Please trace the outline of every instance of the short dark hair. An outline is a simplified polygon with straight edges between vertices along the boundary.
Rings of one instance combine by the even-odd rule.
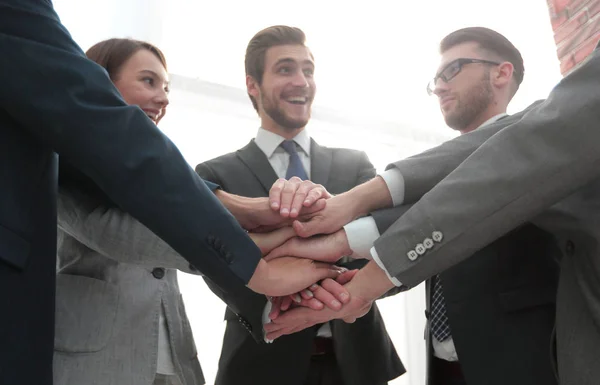
[[[106,69],[112,81],[117,80],[121,68],[126,61],[137,52],[142,49],[146,49],[155,55],[167,71],[167,65],[165,57],[161,50],[155,46],[147,42],[128,38],[113,38],[102,41],[89,48],[86,53],[87,57]]]
[[[481,49],[496,55],[503,60],[511,63],[514,67],[513,74],[518,88],[523,80],[524,74],[524,66],[523,59],[518,49],[503,35],[493,30],[483,27],[469,27],[455,31],[444,37],[440,43],[440,54],[455,46],[463,43],[474,42],[478,44]]]
[[[276,25],[264,29],[255,34],[248,44],[245,56],[245,69],[246,75],[254,78],[260,86],[262,82],[264,71],[266,51],[271,47],[283,45],[305,45],[306,38],[304,32],[299,28],[282,25]],[[249,96],[255,109],[258,111],[258,106],[256,101],[250,94]]]

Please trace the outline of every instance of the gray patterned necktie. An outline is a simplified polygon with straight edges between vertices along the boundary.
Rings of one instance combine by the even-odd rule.
[[[431,326],[431,331],[434,337],[440,342],[442,342],[451,337],[451,330],[446,311],[445,302],[440,276],[436,275],[432,281],[432,307],[430,324]]]

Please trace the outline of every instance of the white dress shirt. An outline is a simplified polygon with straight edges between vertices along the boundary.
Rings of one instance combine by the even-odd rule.
[[[286,139],[281,136],[272,132],[266,130],[260,127],[255,138],[255,142],[259,149],[264,153],[276,174],[279,178],[285,178],[289,162],[290,155],[279,145]],[[310,150],[310,137],[305,129],[303,130],[293,138],[299,148],[298,154],[308,177],[311,177],[310,171],[311,167]],[[317,335],[321,337],[332,337],[329,323],[326,323],[318,330]],[[270,323],[268,316],[271,309],[271,303],[268,302],[263,312],[263,323]]]
[[[159,325],[157,365],[157,369],[156,371],[158,374],[171,375],[175,374],[175,369],[174,364],[172,358],[172,351],[168,336],[168,332],[163,308],[161,305],[161,310],[159,314]]]
[[[350,248],[353,250],[352,258],[364,258],[374,260],[396,286],[401,286],[401,283],[394,277],[390,276],[381,260],[378,256],[373,244],[380,235],[374,219],[370,215],[351,222],[344,227]],[[404,179],[401,173],[398,169],[393,168],[386,171],[380,175],[386,183],[391,195],[394,207],[403,203],[405,190]],[[455,346],[451,337],[442,342],[432,336],[432,340],[435,356],[448,361],[458,361]],[[478,128],[488,125],[507,115],[506,113],[501,113],[489,119],[479,126]]]

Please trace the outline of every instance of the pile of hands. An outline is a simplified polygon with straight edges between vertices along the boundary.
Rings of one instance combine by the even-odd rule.
[[[323,186],[294,177],[290,180],[280,179],[274,183],[267,198],[243,198],[236,209],[226,204],[260,249],[263,256],[248,284],[249,288],[258,293],[265,294],[272,304],[269,316],[270,322],[264,325],[267,339],[272,340],[333,319],[342,319],[346,322],[353,322],[370,310],[373,301],[393,287],[385,272],[371,261],[362,270],[349,270],[336,264],[341,258],[352,254],[343,226],[363,214],[355,197],[350,192],[333,197]]]

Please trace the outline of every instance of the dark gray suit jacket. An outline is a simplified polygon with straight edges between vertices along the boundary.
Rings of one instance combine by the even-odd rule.
[[[547,99],[514,116],[515,123],[506,127],[494,124],[464,135],[427,152],[394,164],[405,177],[407,200],[416,204],[392,226],[374,245],[389,273],[409,287],[464,260],[478,250],[525,222],[530,221],[553,235],[563,254],[557,300],[556,330],[558,367],[561,385],[596,385],[600,376],[600,130],[600,52],[596,50],[587,62],[567,76],[556,86]],[[418,258],[409,258],[410,251],[432,233],[439,231],[435,245]]]
[[[221,288],[227,302],[243,314],[245,303],[238,303],[236,293],[244,288],[261,257],[260,252],[231,215],[220,204],[214,195],[188,165],[173,143],[165,137],[138,107],[127,106],[103,69],[88,59],[61,24],[49,0],[0,0],[0,192],[0,363],[0,383],[51,385],[54,338],[54,305],[56,258],[56,210],[58,155],[68,158],[85,174],[94,180],[111,199],[163,238]],[[229,254],[229,259],[210,241],[218,239],[224,244]]]
[[[217,377],[216,385],[258,384],[265,385],[279,385],[284,381],[286,385],[300,385],[304,383],[309,365],[313,339],[318,329],[314,328],[277,339],[273,344],[256,343],[244,326],[246,321],[228,309],[225,316],[227,324]],[[337,359],[346,385],[365,385],[382,384],[404,373],[404,368],[388,335],[377,307],[373,306],[372,310],[364,317],[349,325],[339,320],[331,323]],[[219,184],[225,190],[236,194],[254,197],[266,196],[277,177],[264,153],[252,142],[236,152],[228,154],[198,165],[195,170],[204,178]],[[311,179],[316,183],[322,184],[333,194],[341,193],[375,176],[375,171],[364,152],[346,149],[323,147],[311,140]],[[256,317],[262,314],[266,301],[265,297],[249,293],[248,301],[253,303]],[[262,343],[262,330],[253,330],[256,339]],[[356,261],[362,266],[364,262]]]

